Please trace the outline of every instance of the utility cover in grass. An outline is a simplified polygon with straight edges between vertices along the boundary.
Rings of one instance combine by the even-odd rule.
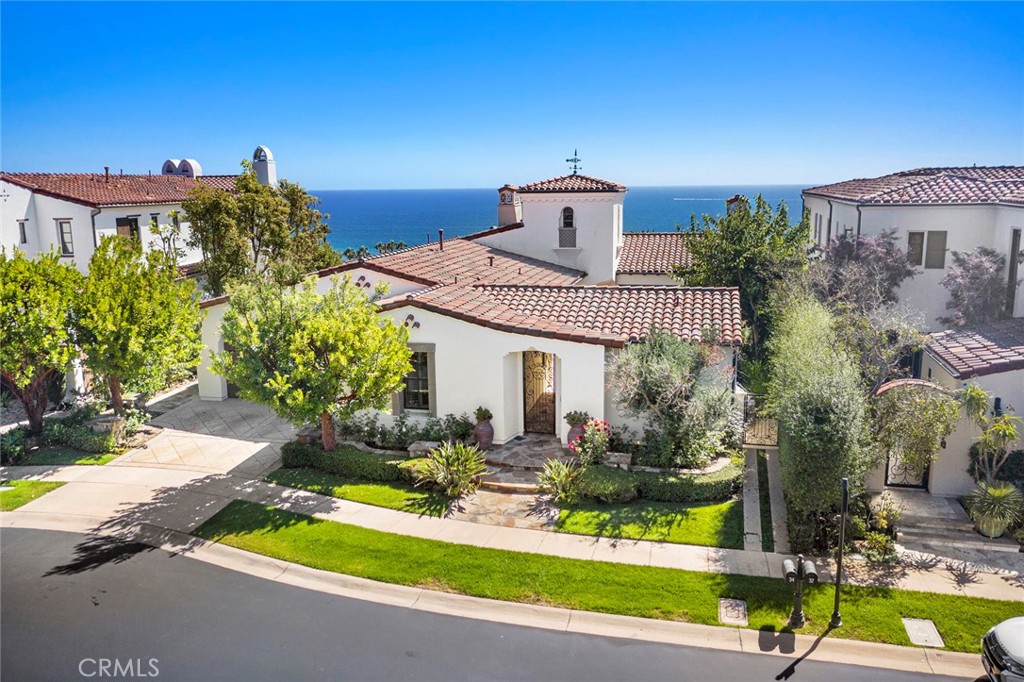
[[[920,646],[939,648],[943,648],[945,645],[933,621],[927,619],[901,618],[912,644]]]
[[[748,626],[747,606],[744,600],[729,598],[719,598],[719,619],[721,623],[729,625]]]

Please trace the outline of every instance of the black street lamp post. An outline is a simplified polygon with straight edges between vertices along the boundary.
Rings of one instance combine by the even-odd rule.
[[[846,520],[848,513],[849,491],[848,478],[843,477],[841,481],[841,511],[839,541],[835,581],[834,609],[829,626],[836,629],[842,625],[840,610],[840,597],[842,578]]]

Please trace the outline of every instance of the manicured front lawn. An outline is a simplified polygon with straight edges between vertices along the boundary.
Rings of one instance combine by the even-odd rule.
[[[370,482],[306,468],[297,468],[287,469],[281,468],[267,476],[268,481],[278,484],[357,502],[429,516],[442,517],[448,506],[449,502],[447,498],[432,491],[416,488],[403,482]]]
[[[22,480],[13,480],[0,483],[0,487],[12,486],[12,490],[0,491],[0,511],[12,511],[53,490],[62,486],[64,482],[57,482]]]
[[[612,505],[585,503],[561,510],[555,528],[560,532],[616,538],[624,538],[741,549],[743,545],[743,522],[742,503],[738,501],[704,504],[679,504],[656,502],[639,501],[628,504]]]
[[[235,501],[195,531],[195,535],[249,551],[320,569],[391,583],[444,589],[473,596],[643,617],[717,625],[719,596],[747,599],[751,629],[782,630],[792,606],[792,587],[779,580],[570,559],[441,542],[381,532],[341,523],[331,522],[248,502]],[[878,588],[844,587],[843,626],[830,636],[909,645],[900,617],[932,618],[950,650],[979,652],[979,639],[993,624],[1020,613],[1022,603]],[[832,611],[832,586],[824,585],[805,588],[804,608],[809,624],[799,632],[812,635],[824,633]]]
[[[57,445],[55,446],[45,446],[29,452],[19,465],[103,465],[118,457],[120,453],[90,453],[65,446]]]

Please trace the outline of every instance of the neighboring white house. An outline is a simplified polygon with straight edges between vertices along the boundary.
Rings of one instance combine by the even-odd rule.
[[[1007,256],[1007,280],[1006,309],[1012,317],[1024,317],[1024,292],[1021,285],[1010,286],[1020,279],[1023,257],[1021,236],[1024,226],[1024,167],[1006,167],[922,168],[869,179],[857,179],[803,190],[804,206],[810,213],[812,242],[822,247],[838,235],[870,236],[895,227],[900,244],[920,272],[899,289],[900,300],[923,312],[923,329],[930,331],[943,328],[936,318],[947,315],[948,292],[939,283],[952,264],[951,251],[966,252],[980,246],[991,248]]]
[[[948,330],[932,334],[928,340],[921,364],[921,378],[955,392],[969,383],[977,384],[992,396],[991,411],[1006,411],[1019,416],[1024,408],[1024,318],[1013,318],[970,329]],[[941,496],[958,496],[967,493],[975,484],[968,472],[970,448],[980,436],[978,426],[963,418],[923,477],[910,475],[893,462],[869,476],[868,488],[879,491],[884,485],[922,488]]]
[[[729,377],[742,336],[738,290],[734,288],[689,288],[671,284],[664,276],[681,257],[682,234],[622,235],[622,208],[625,186],[574,174],[518,188],[506,185],[499,192],[499,226],[464,237],[437,241],[341,265],[318,272],[321,291],[331,286],[331,275],[344,275],[368,289],[383,280],[391,286],[388,297],[380,301],[381,314],[409,327],[414,370],[407,378],[404,390],[394,395],[391,413],[418,417],[469,412],[482,405],[492,411],[496,442],[502,443],[526,432],[557,434],[564,442],[568,429],[562,416],[579,409],[615,424],[632,423],[617,412],[605,380],[605,362],[627,344],[643,339],[655,326],[690,340],[716,339],[722,348],[723,377]],[[222,400],[231,392],[224,379],[210,372],[210,352],[223,350],[219,329],[228,298],[222,297],[202,303],[207,312],[203,325],[204,352],[199,371],[200,398]],[[629,286],[616,283],[621,263],[652,274],[629,274]]]
[[[181,211],[181,202],[198,183],[229,190],[234,189],[235,175],[203,175],[201,165],[193,159],[168,159],[163,163],[159,174],[111,174],[107,168],[104,173],[70,173],[0,172],[0,244],[9,255],[16,247],[31,256],[53,250],[85,272],[92,254],[102,237],[117,234],[142,239],[146,249],[154,248],[158,241],[148,230],[153,218],[161,224],[170,223],[169,211]],[[275,163],[269,150],[261,146],[253,153],[253,166],[262,183],[276,183]],[[196,264],[201,258],[200,252],[186,249],[188,226],[185,222],[178,246],[187,250],[180,265]]]

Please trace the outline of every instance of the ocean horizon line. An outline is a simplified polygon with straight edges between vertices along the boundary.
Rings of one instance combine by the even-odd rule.
[[[683,184],[655,185],[627,185],[627,189],[668,189],[677,188],[700,189],[735,188],[790,188],[797,187],[806,188],[819,187],[822,183],[736,183],[732,184],[695,184],[691,185]],[[312,193],[329,191],[388,192],[422,192],[445,191],[470,191],[489,190],[497,192],[500,187],[422,187],[400,188],[356,188],[352,187],[338,188],[312,188],[308,190]]]

